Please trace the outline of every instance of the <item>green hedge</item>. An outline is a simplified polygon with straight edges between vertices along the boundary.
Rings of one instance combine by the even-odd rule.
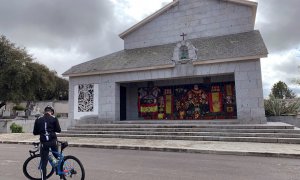
[[[23,127],[22,126],[15,123],[12,123],[10,127],[11,132],[14,133],[23,133]]]
[[[25,109],[26,108],[20,105],[17,105],[13,107],[13,110],[18,111],[24,111]]]

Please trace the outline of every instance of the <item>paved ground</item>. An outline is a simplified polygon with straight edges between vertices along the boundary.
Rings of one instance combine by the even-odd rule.
[[[237,142],[229,142],[207,141],[192,141],[170,140],[156,140],[134,139],[101,138],[64,138],[59,139],[61,140],[67,140],[71,146],[76,147],[91,147],[95,148],[116,149],[133,149],[140,150],[161,151],[184,152],[200,153],[209,154],[222,154],[241,155],[260,156],[283,157],[300,158],[300,145],[298,144],[259,143]],[[31,142],[38,141],[38,137],[31,135],[33,134],[24,133],[20,134],[0,134],[0,143],[9,143],[30,144]]]
[[[227,155],[215,155],[187,153],[162,152],[107,149],[87,148],[81,148],[71,147],[66,149],[65,154],[71,154],[77,156],[82,162],[86,170],[86,179],[89,180],[176,180],[265,180],[297,180],[300,176],[300,159],[265,157],[237,156]],[[10,144],[0,144],[0,180],[16,180],[25,179],[21,170],[23,162],[28,156],[28,150],[32,147],[28,145]],[[59,179],[56,175],[51,180]]]

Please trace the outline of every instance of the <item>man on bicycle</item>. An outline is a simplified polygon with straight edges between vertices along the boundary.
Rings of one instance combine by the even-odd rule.
[[[58,120],[55,116],[53,116],[54,112],[54,108],[50,106],[47,106],[44,110],[44,115],[36,119],[35,122],[33,132],[34,135],[40,135],[41,149],[40,148],[41,160],[41,172],[42,180],[46,180],[46,168],[48,161],[49,149],[50,147],[52,151],[58,152],[57,143],[57,139],[56,132],[60,134],[61,130]],[[58,156],[53,153],[54,157]]]

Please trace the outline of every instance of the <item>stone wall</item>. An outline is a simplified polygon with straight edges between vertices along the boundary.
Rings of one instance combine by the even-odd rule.
[[[70,77],[69,82],[69,105],[70,109],[69,114],[70,119],[74,119],[74,122],[81,119],[74,118],[74,111],[76,111],[76,107],[74,107],[74,100],[79,97],[74,97],[74,87],[79,84],[85,84],[87,83],[98,84],[99,88],[98,111],[98,119],[102,121],[110,121],[120,120],[120,84],[125,84],[131,82],[135,82],[137,83],[145,81],[169,80],[181,78],[189,79],[191,77],[219,76],[223,74],[234,74],[235,86],[236,86],[237,108],[237,115],[241,123],[266,123],[264,108],[263,93],[262,86],[260,60],[258,59],[253,60],[234,62],[199,65],[193,65],[189,63],[185,64],[177,64],[174,68],[131,72],[90,76],[76,77]],[[133,96],[137,92],[131,92]],[[128,108],[132,108],[129,105]]]
[[[22,126],[25,133],[32,133],[33,131],[33,130],[35,119],[28,120],[24,120],[6,119],[1,119],[0,122],[0,133],[9,133],[11,132],[10,127],[11,124],[14,123],[15,123]],[[60,125],[62,130],[67,130],[68,126],[69,128],[71,124],[71,121],[69,119],[65,118],[58,118]]]
[[[250,31],[254,29],[254,21],[253,23],[254,16],[252,8],[248,6],[228,2],[221,0],[180,0],[178,5],[170,9],[146,24],[135,31],[127,35],[124,39],[124,45],[125,49],[131,49],[165,44],[172,43],[176,43],[181,40],[180,34],[184,33],[187,34],[186,39],[190,39],[213,36],[218,36],[238,33]]]
[[[61,116],[68,117],[69,106],[68,105],[68,101],[39,101],[35,102],[32,102],[30,109],[31,112],[28,114],[33,116],[37,114],[43,114],[44,108],[48,105],[52,106],[55,110],[55,114]],[[0,109],[0,116],[4,116],[6,117],[18,115],[19,114],[14,114],[13,107],[16,106],[16,103],[8,102],[7,104]],[[22,102],[18,104],[25,108],[27,107],[27,102]],[[25,116],[25,112],[23,112],[22,115],[19,113],[20,116]],[[6,110],[6,114],[5,112]]]
[[[281,122],[293,125],[299,128],[300,128],[300,117],[298,116],[299,117],[295,116],[269,116],[271,117],[267,117],[267,121],[270,122]]]

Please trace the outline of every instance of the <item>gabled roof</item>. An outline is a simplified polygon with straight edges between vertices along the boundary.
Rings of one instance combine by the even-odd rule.
[[[147,23],[151,21],[171,8],[175,6],[179,3],[179,0],[173,0],[173,1],[154,13],[144,19],[131,27],[125,31],[120,34],[119,33],[119,37],[123,39],[125,36],[131,33],[141,27]],[[252,7],[253,11],[253,24],[254,26],[256,16],[257,6],[257,2],[255,2],[247,0],[222,0],[225,1],[240,4]]]
[[[135,49],[124,50],[107,55],[72,67],[63,74],[65,76],[77,76],[94,75],[125,72],[167,68],[171,68],[175,66],[174,62],[171,60],[176,43],[169,44]],[[266,57],[268,53],[267,49],[261,36],[259,31],[251,31],[249,32],[213,37],[208,37],[189,40],[194,46],[198,50],[197,54],[197,58],[193,63],[194,65],[235,61],[255,59]]]

